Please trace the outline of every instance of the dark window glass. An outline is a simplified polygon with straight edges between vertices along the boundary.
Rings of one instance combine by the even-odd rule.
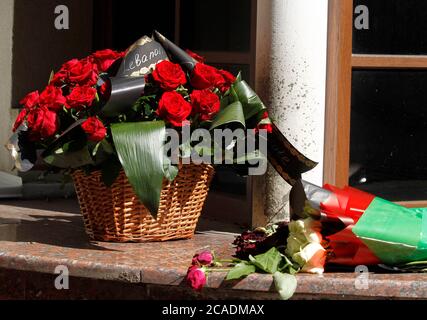
[[[367,71],[353,71],[351,122],[350,184],[390,200],[397,201],[422,200],[427,199],[427,150],[426,146],[427,136],[427,71],[379,71],[375,70]]]
[[[250,48],[251,12],[251,1],[245,0],[186,0],[181,2],[181,43],[183,47],[195,50],[210,51],[227,51],[248,52]]]
[[[369,54],[427,54],[427,0],[354,0],[354,8],[360,5],[365,5],[369,10],[369,30],[358,30],[353,25],[353,53]],[[358,14],[353,15],[356,18]]]
[[[112,21],[113,33],[113,48],[120,50],[125,50],[137,40],[145,35],[151,36],[153,30],[155,29],[174,42],[175,16],[175,0],[138,1],[125,1],[113,0],[113,6],[112,11],[113,17]]]

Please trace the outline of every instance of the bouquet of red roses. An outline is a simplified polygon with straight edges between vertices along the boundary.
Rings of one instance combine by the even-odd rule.
[[[228,155],[231,164],[245,164],[249,158],[263,159],[264,155],[255,147],[245,153],[243,159],[236,159],[234,151],[236,142],[247,139],[257,140],[273,130],[266,108],[257,95],[241,77],[205,64],[202,58],[191,52],[182,50],[156,31],[153,38],[143,37],[125,52],[109,50],[99,51],[83,59],[74,59],[65,63],[58,72],[52,74],[47,87],[41,92],[36,91],[27,95],[21,102],[23,108],[16,121],[13,129],[14,133],[7,146],[15,159],[17,169],[24,171],[30,170],[40,158],[53,168],[64,170],[82,169],[88,172],[101,169],[103,182],[108,186],[114,182],[122,168],[141,201],[154,215],[157,211],[163,179],[174,180],[179,171],[179,163],[193,153],[206,158]],[[190,137],[195,130],[202,129],[213,135],[215,129],[234,129],[238,128],[247,130],[244,136],[233,137],[223,148],[214,142],[208,145],[197,144]],[[180,160],[174,162],[171,155],[166,155],[165,148],[167,129],[174,129],[180,143],[171,150]],[[191,133],[185,137],[185,130]]]

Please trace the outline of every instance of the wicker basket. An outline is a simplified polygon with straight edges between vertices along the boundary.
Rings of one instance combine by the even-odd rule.
[[[164,180],[157,219],[154,219],[150,213],[139,201],[123,170],[111,188],[106,187],[101,180],[101,173],[97,171],[88,175],[81,171],[74,171],[73,177],[87,233],[92,240],[112,242],[132,242],[165,241],[175,239],[183,239],[192,238],[205,201],[214,172],[213,166],[208,165],[183,165],[176,179],[172,182]]]

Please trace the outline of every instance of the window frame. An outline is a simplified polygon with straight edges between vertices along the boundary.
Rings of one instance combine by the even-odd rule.
[[[352,80],[352,71],[360,69],[401,69],[405,70],[412,69],[427,69],[427,55],[397,55],[375,54],[353,54],[353,23],[354,19],[353,0],[329,0],[328,17],[328,50],[327,73],[326,103],[325,134],[324,177],[324,182],[342,187],[348,184],[349,179],[350,149],[351,92]],[[422,207],[427,206],[427,199],[418,201],[404,201],[396,203],[409,207]]]

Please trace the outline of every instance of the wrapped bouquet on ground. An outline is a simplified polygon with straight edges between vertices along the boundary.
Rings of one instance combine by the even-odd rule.
[[[197,269],[205,274],[217,271],[228,271],[227,280],[236,280],[256,272],[272,274],[276,287],[282,298],[286,299],[292,296],[296,288],[296,279],[293,275],[299,272],[322,274],[327,266],[341,267],[377,266],[389,271],[418,272],[427,271],[427,208],[409,209],[385,200],[368,193],[349,187],[342,188],[326,185],[322,188],[300,180],[294,186],[292,199],[299,199],[293,204],[293,219],[289,222],[245,232],[235,239],[236,253],[233,261],[218,260],[209,266],[203,265]],[[194,271],[198,264],[194,259],[187,276],[189,284],[196,290],[202,287],[193,285]],[[227,261],[227,269],[218,269],[217,264]]]

